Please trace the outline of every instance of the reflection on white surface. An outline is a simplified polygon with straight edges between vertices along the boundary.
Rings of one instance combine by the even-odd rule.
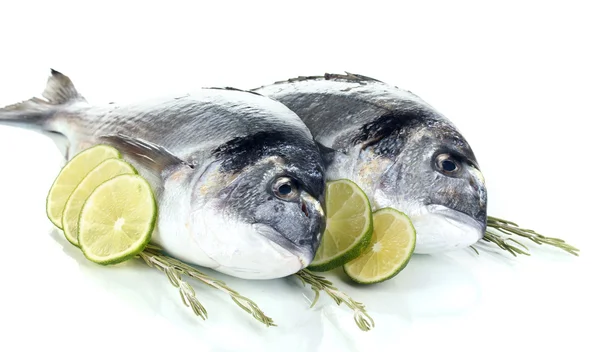
[[[345,307],[337,307],[324,293],[313,309],[308,309],[314,293],[308,288],[303,288],[299,281],[292,277],[278,280],[260,281],[249,281],[226,276],[209,269],[203,269],[206,273],[227,282],[230,286],[255,300],[263,310],[275,320],[277,327],[266,329],[229,301],[228,297],[217,291],[190,280],[201,301],[208,309],[209,319],[204,322],[194,316],[180,302],[177,292],[162,273],[137,260],[114,267],[103,267],[85,260],[79,250],[67,242],[58,230],[53,230],[49,236],[61,247],[64,256],[70,258],[69,265],[73,266],[104,295],[111,295],[135,308],[158,315],[192,334],[198,334],[200,327],[202,339],[227,350],[239,350],[250,345],[259,346],[269,340],[275,346],[293,341],[297,351],[317,351],[328,338],[341,350],[350,350],[363,334],[354,324],[351,312]],[[396,279],[387,281],[376,286],[360,286],[354,284],[346,278],[340,269],[324,274],[340,288],[357,300],[366,304],[369,312],[376,322],[376,328],[368,335],[376,335],[398,329],[408,328],[417,321],[430,318],[441,319],[464,315],[477,308],[480,301],[480,288],[475,277],[468,268],[448,256],[436,256],[416,255]],[[238,338],[233,339],[227,337],[233,330]],[[339,341],[346,341],[348,349],[342,347]]]

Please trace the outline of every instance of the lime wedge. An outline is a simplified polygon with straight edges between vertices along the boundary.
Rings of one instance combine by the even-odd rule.
[[[416,232],[411,221],[407,215],[391,208],[382,208],[373,213],[373,218],[374,226],[373,235],[368,247],[360,256],[345,264],[343,268],[346,274],[354,281],[363,284],[370,284],[380,282],[391,279],[399,273],[408,263],[414,251],[416,240]]]
[[[120,153],[115,148],[104,145],[97,145],[97,146],[87,149],[73,157],[62,169],[52,185],[47,197],[46,206],[47,215],[51,222],[57,227],[62,229],[62,217],[66,203],[68,199],[74,190],[89,172],[106,159],[113,158],[121,158]]]
[[[326,203],[327,225],[315,257],[307,269],[314,271],[327,271],[340,266],[358,256],[364,250],[371,240],[373,229],[373,223],[370,203],[365,193],[352,181],[342,179],[326,183]]]
[[[79,220],[78,242],[86,258],[96,263],[105,265],[120,263],[133,257],[142,251],[150,240],[155,227],[157,208],[151,187],[140,175],[124,174],[113,178],[101,184],[95,189],[84,203]]]
[[[137,174],[136,170],[128,163],[120,159],[113,158],[104,161],[87,174],[83,180],[79,184],[68,199],[63,213],[62,222],[64,234],[68,241],[78,247],[77,232],[78,234],[78,221],[83,205],[92,192],[102,183],[119,175],[126,174]]]

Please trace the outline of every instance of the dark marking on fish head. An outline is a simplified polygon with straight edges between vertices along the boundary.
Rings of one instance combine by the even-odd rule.
[[[368,163],[379,163],[382,158],[388,161],[386,170],[382,172],[381,167],[362,168],[373,172],[372,178],[377,179],[375,187],[377,196],[380,203],[407,211],[418,208],[414,213],[421,213],[433,204],[435,209],[446,209],[448,214],[460,213],[466,215],[465,219],[479,230],[483,236],[487,219],[487,194],[483,178],[473,151],[465,139],[453,125],[434,111],[416,104],[406,104],[406,109],[389,112],[358,129],[352,138],[353,143],[361,152],[361,161]]]
[[[397,111],[386,113],[372,122],[364,125],[356,132],[352,139],[352,143],[356,145],[360,145],[361,149],[371,148],[375,154],[392,159],[394,159],[400,152],[407,139],[416,128],[421,126],[424,122],[424,114],[417,110],[410,109],[405,111]]]
[[[483,236],[487,220],[487,192],[483,178],[473,151],[465,139],[452,125],[442,120],[426,120],[408,127],[409,131],[391,136],[400,142],[396,147],[397,155],[394,163],[380,179],[378,194],[392,204],[396,204],[400,207],[407,204],[424,208],[432,205],[437,209],[464,214],[473,221],[467,221],[477,228]],[[388,149],[378,148],[387,154]],[[403,135],[407,138],[395,138]],[[386,143],[392,143],[389,137]]]
[[[318,148],[315,142],[293,128],[281,131],[264,131],[248,136],[235,138],[213,150],[213,157],[221,160],[221,172],[226,173],[237,173],[264,160],[277,157],[283,169],[293,177],[297,179],[310,194],[321,197],[324,193],[325,183],[323,175],[324,171],[324,164]]]
[[[220,173],[236,176],[231,182],[225,185],[217,194],[222,211],[227,214],[249,224],[260,224],[271,229],[261,234],[291,252],[299,256],[307,266],[312,260],[320,242],[325,223],[325,217],[322,206],[324,200],[325,182],[323,161],[315,143],[305,135],[291,129],[286,131],[260,132],[252,135],[233,139],[215,149],[212,155],[220,161]]]

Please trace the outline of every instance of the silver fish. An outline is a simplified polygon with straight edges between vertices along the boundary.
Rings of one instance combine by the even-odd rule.
[[[36,98],[0,109],[0,123],[32,128],[53,137],[59,146],[64,146],[65,161],[77,153],[95,144],[108,144],[117,148],[152,185],[159,209],[156,229],[151,241],[162,247],[170,254],[191,264],[212,268],[225,274],[248,279],[271,279],[290,275],[304,268],[312,261],[325,225],[325,218],[321,203],[324,195],[324,165],[318,149],[308,129],[296,115],[282,104],[254,93],[228,88],[205,88],[192,95],[125,105],[111,103],[103,106],[91,106],[77,91],[68,77],[53,69],[42,99]]]
[[[366,192],[375,208],[392,207],[406,213],[412,220],[417,232],[416,253],[432,253],[467,247],[481,239],[486,231],[487,195],[484,179],[474,154],[466,140],[449,120],[416,95],[372,78],[353,74],[327,74],[323,76],[300,77],[251,90],[281,102],[295,112],[306,124],[321,147],[326,164],[326,178],[330,180],[344,178],[353,180]]]

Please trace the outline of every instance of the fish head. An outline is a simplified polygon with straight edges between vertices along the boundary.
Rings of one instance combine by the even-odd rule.
[[[193,220],[196,237],[205,253],[219,265],[217,270],[233,276],[249,279],[269,279],[287,276],[297,272],[310,264],[320,243],[326,220],[322,204],[325,186],[324,166],[316,145],[310,140],[305,140],[297,136],[274,133],[259,133],[253,136],[245,137],[222,146],[215,154],[220,163],[212,172],[215,181],[209,182],[204,175],[194,187],[196,192],[192,199]],[[212,194],[206,194],[206,187],[212,188]]]
[[[374,194],[375,202],[378,207],[390,206],[404,212],[411,218],[417,233],[416,253],[433,253],[468,247],[481,239],[484,235],[487,223],[487,193],[484,179],[472,149],[457,129],[445,119],[437,118],[428,118],[429,114],[422,114],[418,112],[411,123],[402,122],[401,130],[391,134],[380,141],[387,151],[397,152],[393,156],[388,153],[389,164],[378,180]]]

